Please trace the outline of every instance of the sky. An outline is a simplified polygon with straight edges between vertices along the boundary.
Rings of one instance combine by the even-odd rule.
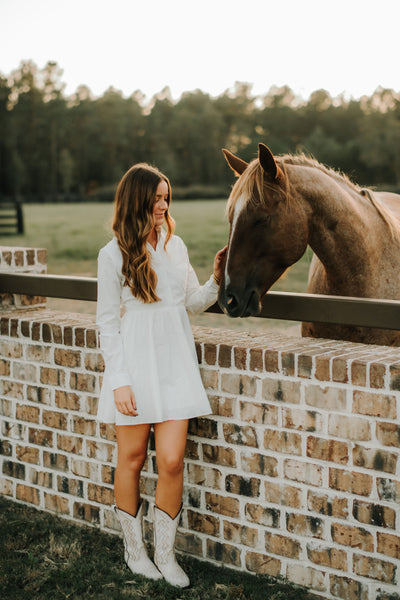
[[[265,95],[272,86],[288,85],[300,97],[307,99],[312,91],[325,88],[333,97],[340,95],[355,98],[371,94],[380,86],[400,91],[399,58],[399,34],[400,0],[264,0],[0,0],[0,74],[8,75],[19,66],[21,60],[30,59],[41,69],[49,60],[57,62],[63,71],[62,79],[66,85],[65,94],[72,95],[80,84],[87,85],[96,97],[112,86],[127,96],[140,89],[148,99],[168,85],[175,100],[184,92],[199,89],[215,97],[232,88],[237,81],[251,83],[253,95]]]

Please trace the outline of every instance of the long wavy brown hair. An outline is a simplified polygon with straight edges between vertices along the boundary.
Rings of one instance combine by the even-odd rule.
[[[154,227],[153,209],[157,187],[161,181],[166,181],[168,188],[168,208],[165,214],[165,220],[167,231],[164,247],[165,248],[175,229],[175,223],[169,212],[171,200],[171,187],[168,178],[156,168],[145,163],[139,163],[131,167],[122,178],[117,188],[115,198],[113,222],[112,227],[123,257],[122,273],[124,277],[124,285],[129,287],[135,297],[146,303],[152,303],[160,300],[156,293],[157,277],[151,265],[151,257],[146,245],[148,238]]]

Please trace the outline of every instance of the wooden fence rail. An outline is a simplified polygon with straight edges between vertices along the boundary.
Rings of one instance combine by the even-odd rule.
[[[359,326],[400,330],[400,301],[377,299],[336,296],[329,296],[301,293],[277,292],[269,292],[264,298],[260,317],[286,320],[303,321]],[[0,273],[0,293],[12,293],[90,301],[96,301],[97,291],[97,279],[89,277],[32,274]],[[218,304],[214,304],[207,312],[218,313],[222,312]]]

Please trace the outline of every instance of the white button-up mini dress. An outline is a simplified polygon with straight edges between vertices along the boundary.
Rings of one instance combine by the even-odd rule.
[[[97,322],[100,332],[100,346],[105,362],[105,369],[99,402],[97,417],[99,421],[121,425],[152,423],[190,418],[210,414],[211,408],[201,380],[191,325],[187,313],[194,314],[204,311],[217,300],[218,288],[212,277],[201,287],[189,260],[186,246],[178,236],[172,236],[164,250],[166,232],[162,230],[155,250],[147,243],[152,265],[158,279],[156,292],[161,301],[148,304],[133,296],[128,286],[123,286],[124,278],[122,274],[122,255],[115,237],[100,250],[98,258],[98,287]],[[114,400],[113,390],[124,385],[131,385],[137,403],[138,417],[126,416],[117,411]],[[121,302],[124,308],[121,319]]]

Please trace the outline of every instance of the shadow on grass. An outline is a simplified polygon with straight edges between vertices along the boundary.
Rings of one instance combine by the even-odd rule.
[[[0,497],[0,597],[9,600],[59,600],[63,599],[88,600],[150,599],[181,600],[309,600],[316,598],[303,589],[264,575],[252,575],[213,565],[186,557],[179,557],[180,562],[187,572],[192,582],[191,587],[183,591],[172,587],[163,581],[153,582],[138,576],[133,576],[123,562],[122,539],[84,525],[80,526],[59,518],[13,502]]]

